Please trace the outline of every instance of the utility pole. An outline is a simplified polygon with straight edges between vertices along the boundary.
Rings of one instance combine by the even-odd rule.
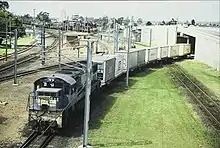
[[[8,19],[6,17],[5,21],[6,25],[6,53],[5,57],[6,55],[5,59],[7,62],[8,49],[8,45],[7,47],[8,41],[7,43],[8,39]]]
[[[96,52],[95,52],[97,55],[99,43],[99,37],[100,33],[99,35],[99,29],[97,33],[98,33],[98,35],[96,45]]]
[[[33,17],[34,15],[33,22],[33,36],[35,36],[35,9],[33,9]]]
[[[11,21],[11,16],[9,20],[9,24],[10,28],[9,26],[10,31],[9,29],[10,33],[10,49],[11,47],[11,38],[12,36],[11,25],[12,27],[11,23],[12,19]],[[6,57],[6,59],[7,59],[7,58]]]
[[[130,39],[131,41],[131,25],[129,25],[128,28],[128,43],[127,56],[127,66],[126,79],[126,86],[128,89],[129,83],[129,57],[131,45]]]
[[[43,24],[41,31],[41,39],[42,43],[41,41],[42,55],[42,65],[45,65],[45,55],[46,57],[45,52],[46,52],[45,49],[45,28]]]
[[[167,26],[167,31],[166,42],[167,46],[169,43],[169,28]]]
[[[59,54],[58,52],[59,60],[59,70],[61,70],[61,31],[59,27]]]
[[[109,17],[108,30],[109,30],[108,35],[108,43],[110,40],[110,32],[111,26],[110,19]]]
[[[118,52],[118,27],[116,23],[116,21],[114,18],[114,55],[117,50]]]
[[[63,44],[64,36],[64,32],[62,30],[61,36],[62,34],[61,45],[63,49]]]
[[[14,85],[17,85],[17,29],[15,29],[15,35],[14,48]]]
[[[149,43],[150,41],[149,45],[151,48],[152,44],[152,29],[150,29],[150,39]]]
[[[86,18],[87,28],[87,33],[89,33],[88,20],[87,16]]]
[[[175,44],[177,44],[178,31],[178,16],[177,18],[176,31],[176,37]]]
[[[88,126],[90,111],[90,102],[91,86],[91,80],[92,72],[91,74],[92,64],[92,43],[89,39],[88,41],[87,56],[87,71],[86,86],[85,103],[84,120],[84,126],[83,143],[83,148],[87,148],[89,147],[88,144],[88,134],[89,126]]]
[[[66,31],[70,30],[69,29],[69,16],[67,16],[67,24]]]

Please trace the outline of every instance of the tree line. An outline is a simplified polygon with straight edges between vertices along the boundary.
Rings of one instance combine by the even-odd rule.
[[[12,36],[14,35],[10,33],[10,31],[12,32],[16,29],[18,29],[18,37],[20,37],[24,35],[25,35],[25,29],[20,18],[20,16],[14,14],[8,11],[9,7],[9,3],[6,1],[0,1],[0,21],[1,19],[0,24],[0,36],[1,38],[5,38],[6,36],[6,29],[9,33],[8,32],[8,36]]]

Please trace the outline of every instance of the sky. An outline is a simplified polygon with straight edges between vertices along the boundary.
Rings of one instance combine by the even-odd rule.
[[[154,21],[171,20],[171,18],[178,18],[178,20],[183,21],[195,19],[197,21],[219,21],[220,17],[220,1],[202,1],[138,1],[123,1],[119,2],[113,1],[77,1],[17,1],[8,1],[10,6],[9,11],[13,12],[17,14],[22,15],[29,13],[29,14],[33,15],[33,9],[35,9],[37,15],[41,11],[49,12],[51,17],[62,19],[65,15],[66,12],[66,16],[72,16],[73,14],[77,14],[90,17],[98,17],[106,15],[112,17],[116,17],[125,16],[123,17],[132,16],[136,18],[142,17],[146,21]]]

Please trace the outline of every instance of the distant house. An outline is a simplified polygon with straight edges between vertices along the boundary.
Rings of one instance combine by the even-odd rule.
[[[25,29],[26,36],[32,37],[33,35],[33,30],[29,29]]]

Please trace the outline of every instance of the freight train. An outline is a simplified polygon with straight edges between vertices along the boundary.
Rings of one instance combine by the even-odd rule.
[[[66,124],[67,124],[68,114],[79,106],[83,106],[82,101],[85,95],[85,91],[84,87],[86,82],[86,68],[80,64],[86,64],[86,61],[81,61],[77,64],[73,64],[72,68],[65,67],[61,70],[54,73],[53,75],[42,77],[34,82],[34,90],[28,101],[29,121],[30,124],[33,129],[43,130],[50,125],[57,128],[65,128]],[[190,44],[175,44],[177,45],[169,46],[155,47],[139,49],[130,49],[129,53],[125,50],[116,51],[114,55],[97,55],[91,58],[93,62],[92,71],[92,82],[91,93],[98,91],[102,87],[109,84],[113,80],[126,72],[127,68],[127,54],[129,54],[129,71],[142,67],[148,63],[160,61],[166,59],[179,57],[186,56],[190,54]]]

